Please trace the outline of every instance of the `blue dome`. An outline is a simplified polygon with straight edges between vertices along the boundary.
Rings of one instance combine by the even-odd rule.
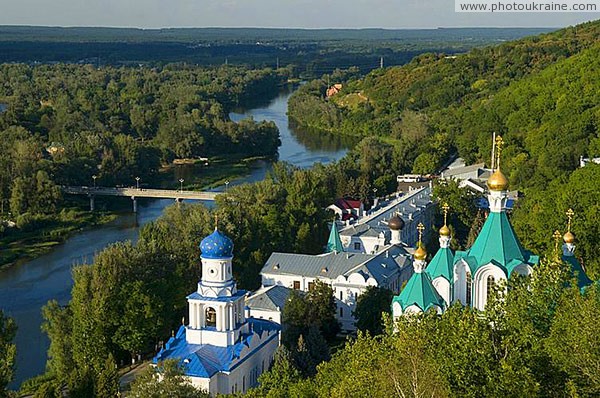
[[[215,259],[226,258],[232,257],[233,245],[232,240],[216,229],[212,234],[206,237],[201,241],[200,246],[201,254],[203,258],[211,259]]]

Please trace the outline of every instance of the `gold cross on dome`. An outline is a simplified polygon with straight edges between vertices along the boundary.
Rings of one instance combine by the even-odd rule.
[[[558,252],[559,254],[559,244],[561,237],[562,237],[560,232],[557,230],[553,233],[553,237],[555,241],[555,246],[554,250],[555,260],[558,261],[559,257]]]
[[[215,232],[218,228],[218,216],[216,213],[214,217],[215,219]]]
[[[571,209],[573,208],[569,208],[566,212],[566,215],[568,219],[567,231],[571,233],[571,229],[572,219],[575,214],[575,212]]]
[[[417,227],[417,229],[419,233],[419,243],[421,243],[422,239],[422,234],[425,228],[423,224],[421,223],[419,223]]]
[[[444,215],[444,225],[447,225],[447,217],[448,211],[450,207],[449,207],[448,203],[445,202],[442,206],[442,208]]]
[[[500,167],[500,161],[502,148],[504,144],[504,141],[501,136],[497,136],[495,141],[496,149],[496,168],[499,169]]]

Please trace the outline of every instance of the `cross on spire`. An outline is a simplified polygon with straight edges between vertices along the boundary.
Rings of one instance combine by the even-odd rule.
[[[569,208],[566,212],[566,215],[568,219],[567,231],[570,232],[571,232],[571,228],[572,220],[575,214],[575,212],[571,209],[573,208]]]
[[[495,141],[496,151],[496,168],[499,169],[500,169],[500,161],[502,148],[504,144],[504,141],[501,136],[497,136]]]
[[[442,206],[442,208],[444,215],[444,225],[447,225],[447,215],[450,208],[448,204],[448,203],[445,202]]]
[[[218,228],[218,214],[215,214],[214,219],[215,217],[215,232]]]
[[[561,237],[561,233],[557,230],[553,233],[553,237],[555,241],[554,254],[556,262],[557,261],[559,261],[559,244]]]
[[[419,235],[419,246],[421,245],[422,239],[422,234],[425,228],[423,224],[421,223],[419,223],[417,227],[417,228]]]

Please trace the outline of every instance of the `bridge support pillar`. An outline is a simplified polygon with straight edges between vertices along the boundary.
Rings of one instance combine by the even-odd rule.
[[[132,196],[133,208],[133,212],[136,213],[137,213],[138,209],[137,198],[133,197]]]
[[[92,195],[89,196],[90,202],[90,211],[93,212],[95,211],[95,197]]]

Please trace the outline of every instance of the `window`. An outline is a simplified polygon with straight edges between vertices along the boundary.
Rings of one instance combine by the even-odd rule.
[[[214,308],[210,307],[208,307],[205,312],[206,318],[206,326],[213,327],[217,326],[216,325],[216,312]]]
[[[489,300],[492,294],[494,294],[495,290],[495,278],[491,275],[490,274],[487,278],[487,299]]]
[[[341,290],[340,289],[339,296],[340,301],[344,300],[343,299],[343,291]]]
[[[359,250],[361,249],[361,245],[360,242],[355,242],[354,245],[354,250]]]
[[[298,290],[300,289],[300,281],[293,281],[293,289]]]
[[[314,286],[314,282],[308,282],[308,289],[309,291],[313,290]]]
[[[339,310],[340,316],[340,318],[343,318],[344,314],[343,316],[343,309],[341,306]]]
[[[246,380],[245,376],[243,376],[242,391],[243,392],[245,392],[246,388]]]
[[[468,270],[466,273],[466,304],[467,306],[471,306],[472,286],[472,278],[471,274]]]

